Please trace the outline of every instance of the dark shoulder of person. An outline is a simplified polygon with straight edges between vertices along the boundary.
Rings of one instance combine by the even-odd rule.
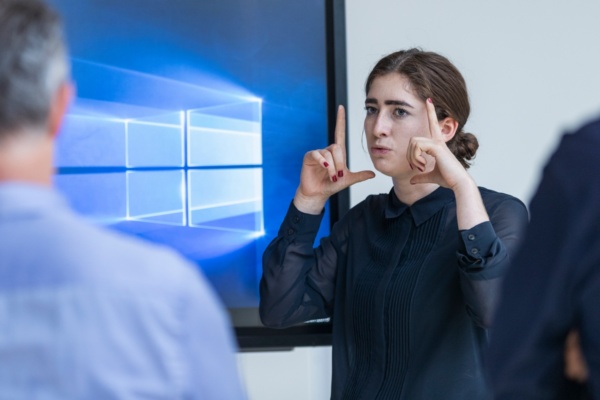
[[[571,163],[576,162],[577,164],[597,168],[597,159],[582,157],[583,155],[596,156],[600,155],[600,117],[584,125],[574,132],[565,134],[562,138],[555,153],[552,158],[551,162],[555,160],[559,161],[563,160]]]

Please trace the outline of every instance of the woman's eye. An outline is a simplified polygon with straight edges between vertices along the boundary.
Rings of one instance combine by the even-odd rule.
[[[375,107],[369,106],[365,106],[365,108],[367,115],[371,115],[376,114],[377,110]]]
[[[398,116],[399,117],[403,117],[409,114],[402,108],[398,108],[394,110],[394,115]]]

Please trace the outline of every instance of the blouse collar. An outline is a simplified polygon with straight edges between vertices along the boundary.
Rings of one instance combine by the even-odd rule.
[[[441,209],[449,203],[454,201],[454,193],[449,189],[440,187],[431,193],[413,204],[412,206],[408,206],[400,201],[396,195],[393,188],[389,191],[388,200],[385,210],[385,218],[394,218],[398,217],[407,210],[410,210],[412,216],[416,226],[421,224],[437,213]]]

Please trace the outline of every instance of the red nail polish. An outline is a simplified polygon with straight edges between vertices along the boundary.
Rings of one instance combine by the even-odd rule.
[[[409,165],[412,171],[413,169],[414,171],[414,168],[412,164],[410,162]]]
[[[330,165],[326,162],[323,163],[324,167],[328,167]]]
[[[334,175],[332,178],[333,182],[337,182],[337,176]]]
[[[429,103],[433,103],[432,99],[431,98],[427,98],[427,102]]]
[[[343,171],[339,170],[337,174],[339,178],[342,178],[343,176]]]

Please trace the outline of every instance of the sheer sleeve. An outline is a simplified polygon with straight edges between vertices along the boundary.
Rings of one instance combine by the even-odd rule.
[[[486,205],[491,221],[481,223],[470,229],[460,231],[461,241],[461,247],[457,253],[460,276],[461,287],[467,303],[468,311],[476,323],[483,327],[489,327],[497,301],[502,278],[510,265],[510,261],[522,239],[528,220],[528,214],[525,205],[515,198],[507,197],[496,204]]]
[[[323,216],[301,213],[292,203],[276,237],[263,253],[263,274],[260,285],[260,316],[264,325],[271,327],[282,328],[313,319],[328,317],[332,314],[336,271],[338,260],[343,242],[348,235],[347,218],[342,219],[334,227],[329,237],[323,238],[317,248],[312,248]]]

